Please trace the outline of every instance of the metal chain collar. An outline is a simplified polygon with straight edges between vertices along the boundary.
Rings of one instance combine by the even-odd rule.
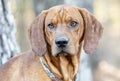
[[[60,78],[55,77],[54,73],[52,73],[52,72],[47,66],[44,62],[42,58],[42,57],[39,58],[41,65],[42,63],[42,65],[44,69],[48,75],[52,80],[53,81],[63,81],[59,79]],[[79,78],[78,80],[76,75],[74,81],[79,81]],[[78,73],[77,72],[77,74],[78,74]]]

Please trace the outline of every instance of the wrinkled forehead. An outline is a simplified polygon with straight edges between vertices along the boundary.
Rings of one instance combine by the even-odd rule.
[[[57,6],[50,8],[48,11],[48,13],[46,17],[47,22],[53,21],[56,22],[62,21],[60,22],[65,21],[66,21],[66,22],[71,20],[75,20],[80,21],[82,20],[82,17],[77,8],[72,6]]]

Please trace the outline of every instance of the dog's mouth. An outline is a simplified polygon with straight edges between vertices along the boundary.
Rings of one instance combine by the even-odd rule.
[[[56,55],[65,55],[65,56],[69,54],[67,52],[62,50],[63,51],[61,51]]]
[[[63,56],[69,56],[71,55],[66,52],[62,51],[60,52],[56,55],[56,57]]]
[[[77,49],[73,49],[76,48],[72,46],[68,46],[60,48],[56,46],[54,47],[53,45],[52,50],[52,55],[54,56],[58,56],[62,55],[69,56],[77,54]]]
[[[67,48],[60,48],[62,49],[58,49],[58,54],[57,52],[56,56],[61,56],[62,55],[67,56],[72,55],[68,52],[70,51],[67,51]]]

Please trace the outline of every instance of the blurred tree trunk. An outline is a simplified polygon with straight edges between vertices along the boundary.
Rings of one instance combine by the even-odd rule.
[[[75,81],[93,81],[92,70],[90,64],[90,59],[89,55],[85,54],[84,50],[82,49],[81,57],[80,62],[80,66],[78,72],[76,76],[77,77]],[[75,5],[82,8],[85,8],[91,12],[93,12],[93,0],[65,0],[65,3]]]
[[[17,53],[19,52],[19,50],[18,46],[16,42],[15,35],[15,23],[13,17],[13,15],[11,14],[9,2],[11,1],[8,0],[0,0],[0,64],[1,64],[5,63],[8,59],[12,57]]]
[[[34,2],[33,1],[34,5],[35,13],[37,16],[41,11],[49,8],[56,5],[63,4],[64,2],[64,0],[33,0]]]

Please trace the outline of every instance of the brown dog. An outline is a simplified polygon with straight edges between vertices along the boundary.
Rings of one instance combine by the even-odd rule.
[[[32,48],[33,49],[29,51],[21,54],[11,59],[5,64],[0,67],[0,81],[61,81],[74,81],[75,76],[77,72],[79,65],[80,56],[82,44],[84,49],[86,53],[93,53],[95,50],[97,46],[102,33],[103,29],[100,23],[96,19],[96,18],[87,11],[84,9],[73,6],[67,5],[59,5],[61,6],[56,6],[44,11],[35,19],[31,25],[29,32],[30,32],[30,40]],[[47,73],[46,67],[49,71]],[[81,42],[84,41],[84,44]]]

